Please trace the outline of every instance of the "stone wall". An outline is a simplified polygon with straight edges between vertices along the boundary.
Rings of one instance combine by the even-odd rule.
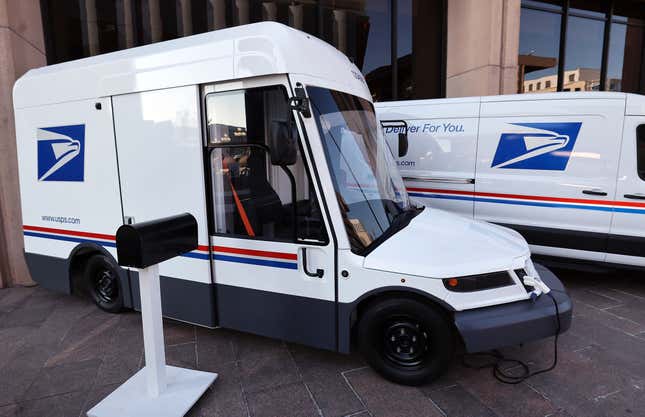
[[[22,224],[20,206],[14,120],[12,98],[12,92],[14,81],[31,68],[42,66],[46,64],[40,5],[39,0],[0,0],[0,287],[19,285],[31,285],[32,283],[24,261],[23,250]]]
[[[520,0],[448,0],[447,37],[446,96],[451,97],[506,94],[513,94],[517,92],[518,53],[519,49]]]

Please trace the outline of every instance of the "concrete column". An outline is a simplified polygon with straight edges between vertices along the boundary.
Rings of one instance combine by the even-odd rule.
[[[192,17],[191,0],[178,0],[177,4],[178,34],[181,36],[189,36],[193,34]]]
[[[346,54],[347,52],[347,25],[346,20],[347,14],[345,10],[333,10],[334,25],[333,38],[334,45],[337,49]]]
[[[39,0],[0,0],[0,287],[23,285],[33,285],[24,261],[23,248],[22,222],[20,205],[14,117],[12,99],[12,91],[15,80],[25,73],[28,69],[45,65],[46,60]]]
[[[277,21],[277,13],[278,11],[277,6],[275,2],[263,2],[262,5],[263,20],[266,21]]]
[[[289,26],[301,30],[303,29],[304,11],[304,6],[301,4],[296,4],[292,5],[289,5]]]
[[[208,26],[209,30],[215,30],[222,29],[226,27],[226,0],[208,0],[208,9],[209,13],[208,18]]]
[[[162,25],[161,12],[159,0],[143,0],[145,11],[143,14],[145,37],[146,43],[153,43],[161,41],[163,33],[162,30]]]
[[[89,56],[100,54],[100,48],[97,17],[96,4],[96,0],[81,0],[79,3],[82,28],[83,43],[86,52]]]
[[[118,40],[120,49],[127,49],[135,46],[134,37],[133,11],[132,6],[132,0],[116,0],[116,12]]]
[[[512,94],[517,92],[517,79],[519,44],[520,0],[448,0],[447,21],[447,48],[446,93],[447,97],[453,97],[483,95]]]
[[[250,23],[250,11],[249,0],[235,0],[235,2],[237,13],[237,24],[242,25]]]

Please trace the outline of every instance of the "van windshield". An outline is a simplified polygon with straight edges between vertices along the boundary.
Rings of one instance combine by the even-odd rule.
[[[364,254],[379,243],[409,223],[409,221],[419,210],[412,205],[392,155],[377,124],[373,106],[369,101],[349,94],[318,87],[308,87],[307,89],[319,131],[340,207],[343,212],[346,229],[354,252]]]

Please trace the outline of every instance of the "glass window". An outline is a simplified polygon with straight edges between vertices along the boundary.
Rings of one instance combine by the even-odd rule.
[[[565,60],[565,71],[573,71],[568,76],[567,82],[563,86],[572,89],[579,88],[583,91],[593,91],[599,89],[600,81],[600,72],[602,57],[604,30],[604,22],[590,19],[573,16],[569,16],[567,31],[567,38]]]
[[[638,174],[641,179],[645,181],[645,125],[642,124],[637,127],[637,166]]]
[[[442,97],[442,59],[444,45],[443,30],[444,2],[440,0],[426,0],[422,1],[404,0],[398,0],[397,7],[397,46],[398,68],[398,83],[397,100],[422,99]]]
[[[348,56],[363,73],[374,99],[379,101],[392,99],[392,90],[390,0],[346,0],[342,2],[331,0],[321,0],[323,11],[323,30],[322,37]]]
[[[209,94],[206,98],[207,125],[213,188],[212,192],[215,226],[215,233],[241,237],[292,242],[298,240],[327,241],[320,207],[305,163],[291,111],[288,106],[286,91],[283,86],[275,86]],[[282,154],[297,153],[294,164],[287,166],[272,165],[271,150]]]
[[[540,80],[549,76],[557,85],[557,78],[560,34],[561,14],[525,8],[521,8],[519,60],[520,92],[526,92],[531,81]],[[537,90],[541,89],[538,85]]]
[[[610,38],[607,77],[607,86],[608,90],[638,93],[645,92],[643,64],[643,53],[645,46],[645,10],[642,3],[638,3],[626,1],[616,3]]]
[[[418,211],[411,203],[391,152],[377,123],[373,107],[368,101],[345,93],[316,87],[308,87],[309,95],[336,191],[339,205],[343,214],[352,249],[355,253],[362,254],[371,247],[406,225]]]
[[[524,6],[538,8],[551,11],[555,11],[557,12],[562,10],[561,0],[522,0],[520,5]]]

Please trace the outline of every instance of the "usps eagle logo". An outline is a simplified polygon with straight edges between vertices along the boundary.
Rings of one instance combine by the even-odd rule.
[[[558,122],[554,123],[512,123],[507,132],[502,133],[491,165],[492,168],[547,170],[565,170],[569,160],[581,127],[582,123],[578,122]]]
[[[84,180],[84,155],[85,125],[74,125],[40,128],[37,129],[38,176],[38,181],[73,181],[80,182]]]

